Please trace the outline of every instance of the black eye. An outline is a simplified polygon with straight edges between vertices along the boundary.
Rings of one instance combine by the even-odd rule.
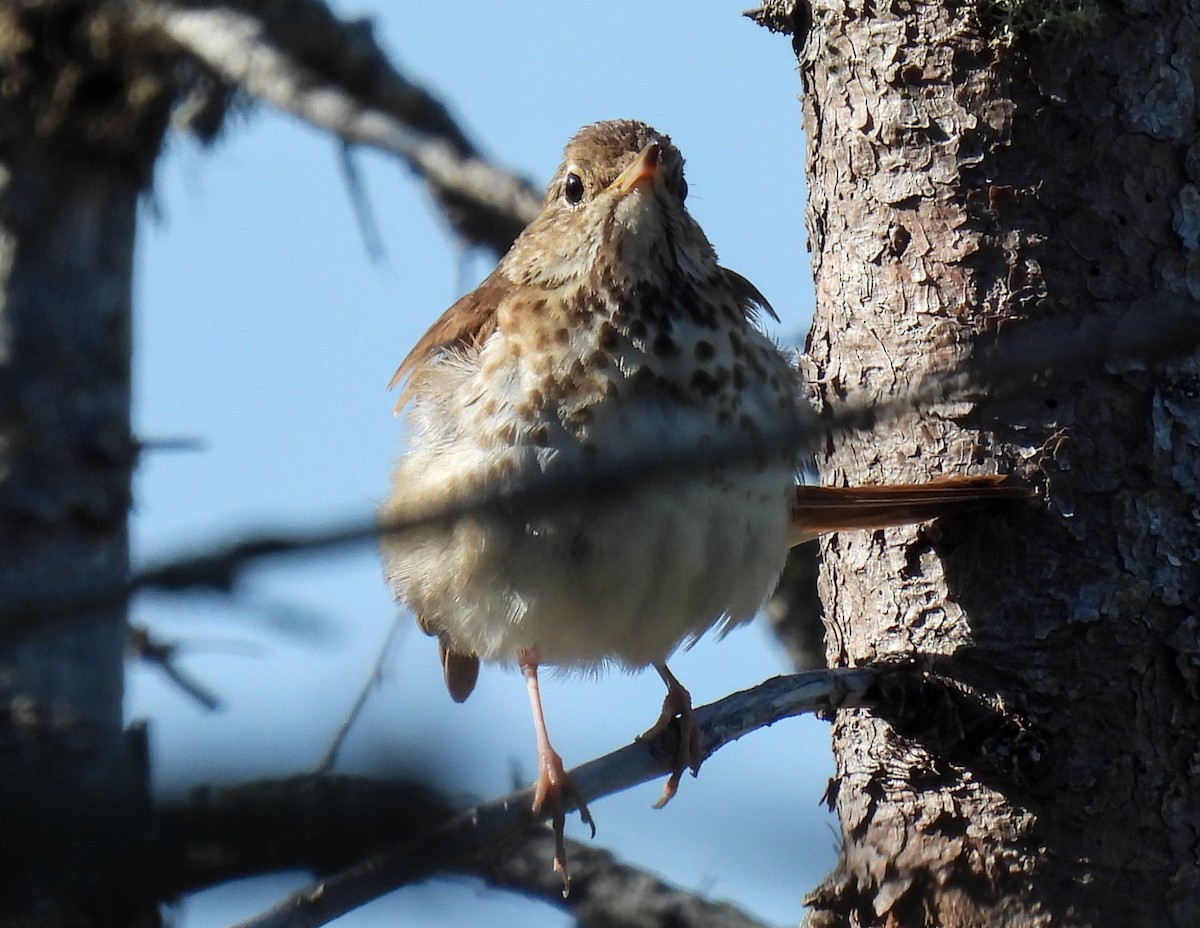
[[[572,172],[567,175],[564,184],[564,196],[568,203],[573,204],[579,203],[583,197],[584,193],[584,185],[582,180],[577,173]]]
[[[680,201],[682,202],[686,201],[688,195],[689,189],[686,179],[681,174],[679,188]]]

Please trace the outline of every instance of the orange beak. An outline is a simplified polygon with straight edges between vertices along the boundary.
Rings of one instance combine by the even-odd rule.
[[[622,171],[609,187],[627,194],[641,184],[658,182],[661,177],[659,166],[661,147],[659,141],[652,141],[643,147],[631,164]]]

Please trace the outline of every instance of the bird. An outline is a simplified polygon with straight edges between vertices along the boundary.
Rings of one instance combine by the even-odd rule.
[[[823,487],[798,484],[796,451],[763,443],[765,433],[814,422],[795,365],[761,328],[762,315],[777,316],[750,280],[720,265],[713,247],[687,209],[683,158],[670,138],[638,120],[610,120],[587,125],[569,141],[537,215],[482,284],[448,308],[404,358],[392,380],[410,429],[409,449],[398,461],[380,519],[384,524],[418,508],[562,473],[580,475],[580,496],[532,511],[476,511],[450,523],[382,534],[381,554],[388,585],[426,633],[436,638],[446,686],[454,701],[464,702],[475,687],[481,662],[517,664],[526,681],[537,743],[538,773],[531,811],[550,814],[556,838],[555,867],[567,876],[562,822],[570,807],[595,826],[547,734],[539,686],[539,667],[591,672],[608,667],[655,668],[668,689],[658,719],[641,738],[652,741],[678,725],[675,762],[658,806],[672,798],[685,769],[696,773],[703,754],[688,692],[666,666],[672,653],[714,628],[722,632],[751,619],[772,590],[791,546],[827,532],[884,527],[935,518],[963,502],[1011,497],[1015,491],[996,476],[952,478],[892,487]],[[743,442],[754,452],[718,466],[637,473],[639,452]],[[616,493],[588,494],[588,469],[627,463],[634,477]]]

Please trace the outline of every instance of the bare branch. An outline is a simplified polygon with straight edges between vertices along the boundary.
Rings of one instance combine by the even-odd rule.
[[[129,656],[156,666],[182,691],[208,711],[218,711],[222,706],[221,700],[213,692],[190,675],[179,666],[177,660],[179,645],[155,638],[145,626],[131,626],[128,631],[126,648]]]
[[[479,856],[536,822],[530,811],[534,790],[528,789],[465,811],[410,842],[377,855],[293,895],[263,914],[241,924],[240,928],[311,928],[325,923],[381,895],[445,869],[477,871]],[[747,733],[785,718],[808,712],[867,705],[878,676],[866,668],[843,668],[777,677],[696,710],[704,758]],[[673,766],[673,744],[635,742],[615,752],[574,769],[570,775],[583,801],[589,802],[669,773]],[[544,865],[550,871],[549,856]]]
[[[375,42],[368,23],[346,23],[333,16],[325,5],[314,0],[214,4],[144,0],[137,6],[139,26],[162,33],[229,83],[340,138],[346,145],[365,145],[396,154],[427,181],[456,233],[501,255],[540,209],[541,193],[528,181],[493,166],[480,155],[438,100],[400,75]]]
[[[348,145],[343,145],[340,151],[340,164],[353,210],[366,253],[373,263],[380,264],[385,261],[386,252],[382,236],[360,171],[352,148]]]
[[[320,774],[329,772],[335,764],[341,747],[365,705],[371,691],[381,679],[384,664],[404,617],[398,610],[376,656],[375,660],[364,682],[354,703],[334,735],[325,753],[315,768],[315,772]]]
[[[713,901],[674,886],[649,873],[619,862],[610,852],[572,841],[566,842],[571,863],[570,892],[564,899],[562,877],[546,864],[555,855],[554,835],[546,829],[531,829],[489,854],[477,856],[470,871],[497,888],[518,891],[569,910],[584,928],[657,928],[666,924],[683,928],[767,928],[764,924],[729,903]]]
[[[187,799],[157,809],[150,869],[138,875],[161,900],[217,883],[274,870],[306,869],[320,873],[343,867],[394,844],[398,836],[417,834],[450,819],[455,813],[440,796],[419,783],[383,781],[349,776],[307,775],[276,780],[260,780],[229,787],[195,790]],[[617,860],[609,851],[568,841],[575,877],[570,899],[563,901],[561,879],[547,864],[553,853],[553,836],[539,825],[520,830],[503,842],[503,851],[460,862],[457,872],[479,876],[495,887],[521,892],[573,910],[583,925],[634,928],[662,925],[667,915],[678,928],[761,928],[760,924],[732,905],[708,901]]]

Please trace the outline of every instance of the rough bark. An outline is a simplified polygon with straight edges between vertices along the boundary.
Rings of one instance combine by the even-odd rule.
[[[3,324],[0,371],[0,443],[4,447],[0,497],[0,600],[14,601],[37,591],[48,595],[124,577],[128,566],[126,516],[134,451],[129,429],[129,318],[133,220],[138,185],[131,177],[33,146],[16,145],[0,155],[5,176],[0,185],[0,318]],[[19,644],[0,651],[0,685],[8,712],[0,723],[0,778],[5,784],[0,810],[6,840],[0,876],[4,912],[53,924],[75,921],[112,879],[124,850],[119,842],[137,808],[140,779],[135,745],[122,732],[124,607],[117,605],[87,616],[58,616],[25,635]]]
[[[828,794],[840,817],[843,843],[838,868],[810,898],[810,925],[1192,925],[1200,923],[1200,875],[1196,855],[1200,802],[1193,783],[1200,730],[1200,529],[1200,383],[1195,362],[1179,362],[1152,373],[1129,365],[1084,372],[989,400],[895,421],[874,434],[834,441],[819,469],[830,484],[915,480],[941,473],[1014,471],[1043,490],[1044,504],[978,511],[927,528],[838,536],[825,543],[822,577],[830,667],[913,658],[942,698],[841,714],[835,726],[836,773]],[[858,390],[882,397],[914,383],[938,351],[962,352],[1000,320],[1121,312],[1158,293],[1195,299],[1200,289],[1197,129],[1194,84],[1200,69],[1197,3],[1105,3],[1083,31],[1014,34],[999,5],[820,3],[801,55],[810,185],[809,226],[819,306],[808,346],[814,388],[826,404]]]
[[[131,272],[137,198],[165,125],[166,107],[153,70],[112,48],[109,14],[100,5],[60,2],[6,5],[0,11],[0,419],[0,604],[71,595],[72,591],[122,582],[128,570],[127,515],[136,450],[130,431]],[[0,784],[0,920],[27,925],[129,925],[157,921],[156,905],[122,893],[124,868],[139,839],[139,817],[144,810],[144,752],[140,733],[122,730],[124,606],[121,602],[95,611],[51,616],[0,647]]]

